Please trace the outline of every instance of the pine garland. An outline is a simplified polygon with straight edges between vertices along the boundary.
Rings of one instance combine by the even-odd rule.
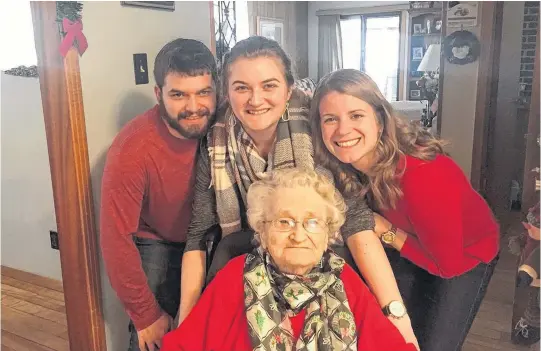
[[[56,7],[57,17],[56,21],[62,23],[63,18],[67,18],[71,21],[74,22],[81,19],[81,14],[83,6],[82,3],[75,1],[56,1]]]
[[[83,4],[79,2],[75,1],[56,1],[56,14],[57,12],[56,22],[58,23],[60,32],[63,38],[67,34],[63,31],[62,24],[63,19],[66,18],[73,22],[77,21],[81,19],[81,15]]]
[[[26,77],[33,78],[38,77],[37,65],[28,66],[24,66],[22,65],[8,70],[2,71],[6,74],[16,76]]]

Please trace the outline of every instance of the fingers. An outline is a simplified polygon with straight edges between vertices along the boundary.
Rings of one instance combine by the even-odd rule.
[[[142,351],[146,351],[147,347],[146,349],[146,344],[144,340],[143,340],[141,336],[138,335],[138,339],[139,349]]]

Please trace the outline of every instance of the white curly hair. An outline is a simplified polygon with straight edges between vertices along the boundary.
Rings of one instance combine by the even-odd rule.
[[[314,171],[297,168],[288,168],[265,173],[260,180],[253,183],[250,187],[247,196],[247,216],[249,224],[255,232],[254,240],[261,245],[261,235],[265,235],[264,225],[263,221],[270,220],[266,217],[274,193],[279,190],[283,190],[288,188],[305,187],[312,188],[325,201],[328,210],[324,219],[328,222],[329,232],[329,244],[339,241],[339,230],[345,221],[345,215],[347,208],[343,198],[339,191],[335,187],[325,176],[320,175]]]

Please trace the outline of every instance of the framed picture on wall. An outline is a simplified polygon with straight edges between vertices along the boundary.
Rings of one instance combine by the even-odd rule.
[[[283,47],[284,45],[284,21],[280,19],[257,16],[256,21],[256,34],[276,41]]]
[[[419,90],[410,90],[410,98],[415,99],[419,99],[421,96],[421,91]]]
[[[412,60],[422,60],[423,56],[423,48],[421,47],[413,47],[412,50]]]
[[[152,9],[171,11],[175,11],[175,1],[121,1],[121,5],[123,6],[130,7],[136,7]]]

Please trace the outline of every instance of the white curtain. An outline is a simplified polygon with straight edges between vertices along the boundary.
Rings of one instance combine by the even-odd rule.
[[[342,41],[340,23],[340,15],[323,15],[319,17],[318,44],[318,80],[328,73],[343,67],[342,45]]]

